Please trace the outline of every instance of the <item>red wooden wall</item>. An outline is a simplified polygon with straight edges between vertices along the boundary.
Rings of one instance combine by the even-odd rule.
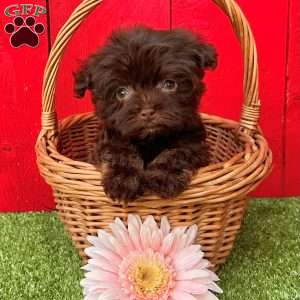
[[[288,26],[289,40],[287,45],[288,61],[286,68],[286,97],[284,111],[284,125],[285,139],[283,140],[284,146],[284,152],[283,163],[285,167],[284,170],[282,183],[283,187],[282,193],[289,195],[300,195],[300,1],[294,0],[296,1],[290,1],[290,13]]]
[[[35,164],[34,143],[40,127],[40,97],[43,67],[46,61],[49,49],[59,29],[80,0],[42,0],[14,1],[2,0],[0,4],[0,82],[1,108],[0,129],[0,211],[48,210],[54,207],[50,189],[40,178]],[[217,70],[207,74],[207,84],[208,90],[201,105],[203,111],[235,119],[239,119],[242,97],[242,61],[239,46],[228,22],[221,11],[209,0],[103,0],[102,4],[92,13],[75,35],[65,53],[60,72],[57,90],[58,111],[60,118],[73,113],[92,109],[88,98],[79,102],[72,97],[72,73],[78,64],[78,60],[82,59],[102,44],[113,28],[125,25],[140,23],[157,28],[167,28],[184,27],[199,32],[215,45],[219,54],[219,65]],[[260,90],[262,105],[261,125],[273,151],[274,157],[274,170],[270,176],[254,194],[262,196],[277,196],[300,195],[300,84],[300,5],[298,0],[277,0],[270,10],[270,1],[249,0],[238,0],[252,27],[257,44],[260,67]],[[36,4],[49,8],[47,14],[36,15],[36,20],[44,24],[46,28],[45,32],[39,36],[40,44],[35,48],[24,47],[12,48],[9,43],[9,36],[3,29],[6,24],[13,21],[13,17],[6,16],[3,12],[8,5],[25,3]],[[34,14],[32,9],[28,14]]]
[[[10,45],[9,40],[9,36],[4,30],[5,24],[13,22],[14,17],[9,17],[4,14],[4,10],[8,6],[16,4],[23,4],[23,1],[17,1],[1,0],[0,5],[0,96],[1,97],[0,108],[0,211],[46,209],[53,207],[48,188],[44,185],[43,181],[38,175],[35,161],[34,146],[37,133],[40,127],[40,99],[43,67],[47,59],[48,51],[48,45],[47,30],[40,37],[40,43],[38,47],[33,49],[26,46],[14,49]],[[47,26],[47,15],[43,14],[36,17],[37,22],[41,22]],[[10,10],[12,14],[21,13],[20,5],[16,5]],[[35,4],[40,4],[44,5],[45,1],[33,0],[28,3]]]

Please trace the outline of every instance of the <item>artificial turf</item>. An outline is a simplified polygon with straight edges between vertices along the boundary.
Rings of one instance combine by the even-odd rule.
[[[268,200],[255,200],[251,202],[243,227],[231,256],[226,264],[219,272],[220,280],[219,285],[223,288],[224,294],[218,298],[224,300],[300,300],[300,198],[291,198],[280,201]],[[79,282],[83,275],[80,260],[73,247],[55,213],[26,213],[24,214],[0,214],[0,300],[7,300],[79,300],[83,299]]]

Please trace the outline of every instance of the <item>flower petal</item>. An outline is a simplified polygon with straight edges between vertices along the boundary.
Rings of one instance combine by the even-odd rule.
[[[180,259],[187,256],[188,254],[193,253],[198,253],[198,254],[203,256],[204,255],[202,251],[199,249],[201,249],[200,245],[190,245],[179,251],[177,253],[175,256],[175,259]]]
[[[90,271],[100,269],[100,267],[96,266],[98,267],[92,266],[89,264],[86,265],[81,268],[81,269],[85,271]]]
[[[89,247],[85,249],[84,248],[84,253],[89,257],[94,258],[99,256],[99,249],[98,251],[96,247]]]
[[[220,280],[218,276],[213,272],[211,270],[207,270],[207,271],[209,275],[212,279],[214,281],[219,281]]]
[[[205,276],[207,277],[196,278],[198,279],[194,279],[192,280],[198,284],[203,285],[201,284],[208,285],[213,282],[212,278],[209,276]]]
[[[122,296],[122,292],[121,294],[120,289],[110,289],[104,292],[99,296],[98,300],[116,300],[123,299]]]
[[[144,222],[145,225],[149,228],[150,228],[151,232],[152,233],[158,230],[158,227],[156,222],[153,216],[151,215],[149,216],[147,216]]]
[[[170,231],[171,228],[169,223],[167,217],[163,216],[161,219],[161,225],[160,227],[164,236],[164,237],[168,235]]]
[[[203,257],[203,253],[199,251],[193,252],[191,251],[190,253],[186,253],[184,257],[184,255],[181,255],[177,258],[175,255],[174,261],[174,265],[177,271],[188,270],[195,267],[201,261]]]
[[[188,293],[181,291],[179,291],[175,289],[176,290],[171,291],[170,295],[171,295],[172,300],[197,300],[197,298],[196,298],[192,295]]]
[[[155,230],[152,234],[152,249],[156,251],[158,251],[161,245],[161,234],[160,236],[158,229],[156,232]]]
[[[202,259],[194,268],[201,269],[207,268],[211,266],[212,266],[210,262],[206,259]]]
[[[195,296],[197,300],[218,300],[218,299],[213,293],[209,292],[207,292],[207,293],[203,295],[199,295]]]
[[[99,258],[103,257],[109,261],[113,261],[116,265],[117,264],[121,263],[122,260],[120,256],[116,253],[112,251],[110,251],[106,249],[98,249],[94,247],[88,247],[90,248],[86,248],[84,251],[86,255],[92,258]]]
[[[131,240],[135,250],[140,250],[142,249],[140,237],[140,229],[137,229],[133,223],[128,223],[128,228],[129,236]]]
[[[185,232],[187,228],[186,226],[182,226],[174,228],[172,232],[178,236],[182,236]]]
[[[108,238],[110,235],[109,233],[102,229],[100,229],[97,231],[98,237],[103,237],[101,236],[106,237]]]
[[[106,271],[112,272],[114,273],[118,273],[119,269],[119,265],[117,263],[116,265],[114,261],[109,261],[102,257],[97,257],[99,258],[89,259],[88,261],[88,265],[90,265],[93,267],[98,267]]]
[[[208,288],[206,285],[200,284],[195,281],[189,280],[185,281],[177,281],[175,286],[176,290],[177,290],[192,294],[204,294],[208,292]]]
[[[115,220],[115,222],[123,231],[127,231],[127,229],[125,225],[119,217],[118,216]]]
[[[100,293],[92,293],[94,294],[90,294],[84,297],[84,300],[98,300],[99,294]]]
[[[123,228],[118,225],[118,224],[113,223],[109,225],[109,226],[112,231],[114,237],[121,242],[124,242],[126,240],[126,236],[122,229]]]
[[[211,291],[219,293],[223,293],[223,291],[215,282],[211,282],[208,286],[208,287]]]
[[[124,257],[125,256],[134,249],[134,246],[130,246],[123,243],[118,239],[114,237],[111,237],[111,243],[113,244],[115,251],[120,257]],[[131,245],[131,240],[130,243]],[[128,238],[129,240],[129,237]]]
[[[106,290],[104,289],[98,288],[98,284],[102,282],[101,281],[84,278],[80,283],[80,285],[84,288],[83,293],[84,291],[84,295],[88,295],[90,293],[95,293],[97,292],[98,294]]]
[[[114,250],[113,245],[111,245],[110,240],[111,235],[106,232],[107,231],[102,230],[98,230],[98,237],[101,241],[106,247],[107,248],[111,250]]]
[[[205,277],[207,277],[209,274],[207,270],[197,269],[192,269],[194,270],[182,271],[177,272],[176,280],[190,280]]]
[[[114,273],[109,272],[101,270],[95,270],[91,272],[87,272],[85,275],[86,278],[89,279],[96,280],[101,282],[106,281],[116,281],[118,280],[118,276]]]
[[[100,237],[94,236],[87,236],[87,240],[90,241],[88,242],[97,248],[104,248],[110,250],[115,250],[109,241],[110,236],[106,236],[100,235]]]
[[[129,234],[127,229],[123,222],[118,218],[116,218],[115,223],[109,225],[113,233],[113,237],[115,238],[114,242],[111,238],[112,243],[119,251],[116,252],[120,253],[120,248],[121,249],[125,250],[121,252],[121,256],[125,255],[124,254],[124,251],[128,253],[129,252],[135,250],[135,246],[134,245],[129,237]]]
[[[85,278],[80,281],[80,285],[83,287],[90,288],[92,286],[97,285],[97,284],[99,281],[86,278]]]
[[[142,224],[142,222],[139,216],[138,215],[130,214],[128,216],[128,224],[130,224],[136,228],[138,230],[139,230]]]
[[[172,250],[173,244],[175,240],[175,235],[173,233],[169,233],[164,239],[162,243],[161,249],[160,251],[164,254],[166,255]]]
[[[187,235],[186,246],[190,245],[194,243],[196,239],[198,231],[198,229],[197,225],[193,225],[189,227],[186,233]]]
[[[99,237],[93,236],[89,236],[89,235],[85,238],[87,238],[88,242],[94,246],[103,248],[104,247],[106,246],[104,244]]]
[[[90,292],[91,291],[98,289],[102,290],[109,289],[118,289],[120,288],[119,283],[118,283],[114,281],[101,281],[96,280],[94,284],[86,287],[90,288]],[[87,284],[83,285],[86,286],[86,285]]]
[[[146,250],[150,248],[151,248],[151,232],[149,227],[145,224],[144,223],[141,227],[140,234],[140,238],[143,249]]]
[[[181,250],[185,247],[186,243],[186,234],[183,234],[183,235],[179,237],[180,236],[176,236],[175,238],[175,242],[173,246],[172,250],[169,254],[170,257],[174,258],[175,255]]]

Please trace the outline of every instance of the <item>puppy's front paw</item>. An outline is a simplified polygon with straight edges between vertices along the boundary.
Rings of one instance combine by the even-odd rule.
[[[150,169],[145,171],[145,184],[147,189],[150,193],[154,193],[162,198],[173,198],[179,195],[187,188],[189,183],[191,179],[191,172],[183,170],[181,171],[176,170],[172,171],[168,171],[156,169]]]
[[[111,198],[115,201],[122,201],[127,202],[138,199],[142,195],[141,184],[140,185],[141,180],[141,176],[138,172],[124,173],[110,170],[105,173],[103,180],[103,184],[105,193]]]

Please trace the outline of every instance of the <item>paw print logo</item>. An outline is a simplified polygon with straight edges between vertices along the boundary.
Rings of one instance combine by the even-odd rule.
[[[14,19],[13,23],[7,23],[4,29],[6,33],[11,35],[10,40],[12,47],[17,48],[23,45],[26,45],[32,48],[38,47],[39,43],[39,35],[45,31],[44,25],[41,23],[36,23],[35,17],[30,16],[25,19],[19,16]]]

